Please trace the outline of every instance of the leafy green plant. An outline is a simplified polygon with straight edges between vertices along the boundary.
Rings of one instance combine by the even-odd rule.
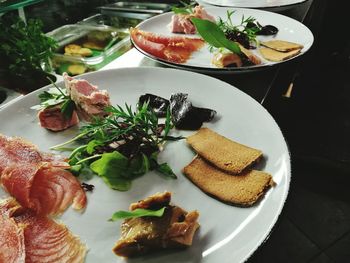
[[[6,60],[9,64],[9,70],[13,75],[22,76],[30,75],[31,72],[36,71],[42,71],[41,65],[43,62],[47,62],[52,55],[54,49],[58,46],[56,41],[43,33],[42,28],[43,25],[40,19],[29,19],[26,25],[19,17],[12,15],[0,17],[0,56]]]
[[[124,109],[118,105],[115,107],[111,106],[105,109],[111,114],[104,118],[94,119],[93,122],[82,127],[80,133],[74,138],[66,142],[51,148],[57,150],[67,150],[66,146],[78,141],[81,146],[73,148],[69,157],[69,162],[72,167],[71,171],[77,175],[84,175],[88,169],[103,179],[110,188],[121,191],[126,191],[130,189],[132,180],[146,173],[151,170],[154,170],[166,177],[174,179],[178,178],[167,163],[158,163],[158,154],[163,148],[166,142],[179,140],[184,138],[170,136],[169,133],[173,126],[171,122],[170,110],[168,109],[164,124],[160,123],[158,118],[154,111],[150,108],[147,102],[138,106],[134,112],[130,106],[126,104]]]

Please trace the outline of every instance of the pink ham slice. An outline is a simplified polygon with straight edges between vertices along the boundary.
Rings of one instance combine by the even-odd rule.
[[[19,164],[36,164],[40,162],[50,162],[54,166],[58,166],[62,168],[69,168],[69,166],[64,160],[61,156],[40,152],[38,148],[33,144],[21,138],[17,137],[8,137],[0,134],[0,179],[3,170],[8,167],[14,165]]]
[[[196,33],[196,29],[191,20],[193,17],[211,21],[215,23],[215,18],[207,13],[207,11],[201,6],[199,5],[194,8],[193,13],[194,14],[176,14],[172,16],[172,20],[169,26],[171,30],[172,33],[177,33],[194,34]]]
[[[57,106],[47,108],[40,111],[39,110],[38,116],[40,123],[41,126],[52,131],[61,131],[66,129],[79,123],[79,121],[78,116],[76,111],[73,111],[72,115],[70,119],[65,118],[61,111],[61,106],[63,105],[55,105]]]
[[[13,212],[17,209],[16,204],[13,199],[0,201],[0,224],[1,228],[0,235],[0,263],[25,263],[25,251],[24,234],[23,227],[19,226],[12,217]]]
[[[0,202],[0,222],[1,226],[0,237],[0,263],[48,263],[77,263],[84,262],[87,250],[85,245],[75,236],[68,230],[66,226],[57,223],[53,220],[43,215],[37,215],[32,211],[21,207],[13,198],[9,198]]]
[[[76,104],[78,109],[78,112],[84,120],[89,121],[93,116],[98,117],[102,117],[108,115],[105,111],[106,107],[111,105],[109,95],[106,90],[99,90],[98,87],[91,84],[87,81],[82,79],[75,79],[71,77],[65,72],[63,75],[67,91],[71,98]]]
[[[26,164],[19,166],[11,166],[6,168],[3,172],[1,178],[1,183],[8,193],[17,199],[22,206],[34,210],[37,214],[52,215],[56,215],[65,211],[71,203],[73,208],[78,210],[85,208],[87,201],[85,193],[77,179],[68,171],[57,167],[53,167],[50,163],[39,163],[35,165],[31,164]]]

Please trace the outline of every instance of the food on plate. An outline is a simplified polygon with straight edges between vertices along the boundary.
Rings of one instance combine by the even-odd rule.
[[[220,200],[229,203],[240,206],[252,206],[257,202],[274,183],[271,175],[262,171],[252,170],[247,170],[237,175],[232,175],[213,166],[197,155],[183,170],[183,173],[197,186],[203,191],[208,194],[215,197]]]
[[[101,177],[108,186],[113,189],[123,191],[129,190],[131,186],[132,180],[146,173],[152,169],[167,177],[177,179],[170,166],[166,163],[157,163],[158,153],[163,149],[166,142],[178,140],[184,138],[170,136],[169,133],[173,126],[171,122],[170,114],[166,115],[165,123],[160,123],[158,118],[147,102],[137,106],[135,112],[131,107],[126,104],[124,109],[120,106],[115,107],[111,106],[106,109],[109,115],[104,118],[95,119],[89,124],[81,127],[81,132],[74,138],[66,142],[51,148],[56,150],[65,149],[65,145],[77,142],[81,144],[78,148],[74,149],[70,155],[69,162],[76,174],[86,173],[88,171]]]
[[[238,67],[254,65],[258,65],[262,63],[260,58],[255,55],[250,51],[238,43],[237,43],[242,53],[238,54],[232,52],[219,50],[219,51],[215,53],[212,59],[212,64],[220,68],[227,67]]]
[[[171,21],[169,25],[170,28],[172,33],[177,33],[194,34],[196,33],[196,29],[191,20],[194,17],[215,22],[215,18],[209,14],[207,12],[201,5],[198,5],[193,8],[192,7],[184,8],[177,8],[173,9],[174,13],[175,13],[172,17]]]
[[[171,120],[175,127],[179,129],[196,130],[202,126],[203,122],[208,122],[212,120],[216,115],[216,111],[211,109],[195,107],[188,99],[188,94],[182,93],[176,93],[171,95],[170,100],[165,99],[161,97],[151,94],[147,94],[140,96],[138,104],[141,104],[147,102],[152,109],[158,117],[162,117],[166,116],[167,110],[170,109]]]
[[[288,59],[293,57],[297,55],[301,52],[301,49],[297,49],[285,52],[276,51],[276,50],[270,48],[262,47],[263,48],[259,48],[259,51],[263,57],[264,58],[267,60],[275,62],[280,62]]]
[[[63,76],[68,96],[74,101],[78,111],[79,115],[85,120],[90,121],[94,117],[103,117],[109,114],[105,111],[105,108],[111,105],[109,95],[106,90],[99,90],[98,87],[91,84],[87,81],[82,79],[75,79],[71,77],[66,73],[64,73]]]
[[[79,123],[79,121],[76,110],[75,104],[68,95],[65,89],[61,89],[53,82],[54,87],[50,89],[39,94],[38,97],[40,100],[40,104],[31,107],[31,109],[38,110],[38,116],[41,127],[54,131],[61,131],[66,129]]]
[[[196,211],[187,212],[183,209],[170,203],[171,195],[170,192],[158,193],[130,206],[130,212],[127,212],[128,215],[122,224],[121,229],[122,235],[113,248],[114,253],[120,256],[127,257],[131,257],[141,255],[153,251],[157,251],[168,248],[184,248],[192,245],[193,237],[199,226],[198,221],[199,213]],[[156,210],[161,209],[163,213],[153,216],[136,216],[132,217],[133,212],[142,210],[141,212]]]
[[[36,164],[42,162],[49,162],[53,164],[57,167],[64,167],[68,165],[65,163],[63,158],[59,156],[46,153],[40,151],[37,146],[26,140],[22,138],[18,137],[10,137],[0,134],[0,178],[4,169],[11,166],[15,166],[19,164],[23,165],[28,164]]]
[[[240,174],[244,170],[249,167],[254,163],[258,161],[262,156],[262,151],[240,144],[229,139],[215,132],[208,128],[201,128],[198,132],[188,137],[187,138],[187,143],[202,157],[213,165],[229,173],[236,174]]]
[[[158,117],[165,117],[170,104],[169,100],[163,98],[159,96],[147,93],[145,94],[140,96],[138,101],[139,105],[142,105],[147,102],[149,107],[152,108],[152,109]]]
[[[8,202],[0,200],[0,224],[1,228],[0,235],[0,262],[7,263],[18,263],[25,262],[25,252],[24,235],[24,231],[23,227],[19,226],[16,222],[13,217],[12,217],[15,211],[8,206]]]
[[[44,128],[54,131],[61,131],[66,129],[79,123],[79,119],[77,114],[75,110],[74,112],[73,110],[71,118],[67,119],[63,114],[61,110],[62,110],[62,104],[58,104],[51,107],[48,107],[39,111],[38,113],[38,117],[40,122],[40,125]]]
[[[65,51],[64,55],[79,56],[85,57],[89,57],[93,54],[91,49],[84,47],[84,48],[79,45],[75,44],[69,44],[64,47],[64,51]]]
[[[258,21],[253,17],[250,16],[246,18],[243,14],[240,24],[234,24],[232,21],[232,17],[236,11],[227,11],[227,17],[225,21],[220,17],[217,23],[218,27],[223,31],[227,39],[232,41],[237,42],[247,49],[254,49],[258,43],[257,36],[260,35],[276,35],[279,29],[271,25],[264,26],[260,25]]]
[[[0,136],[0,161],[0,181],[3,188],[19,202],[23,207],[31,209],[39,214],[50,215],[56,215],[64,212],[71,203],[73,208],[79,210],[85,208],[87,200],[85,193],[77,179],[68,171],[62,168],[69,168],[70,166],[61,160],[56,160],[49,155],[41,154],[34,145],[29,144],[19,138],[9,138],[4,136]]]
[[[164,36],[140,30],[136,28],[131,28],[130,31],[131,38],[133,42],[137,47],[155,57],[166,60],[171,62],[180,63],[184,63],[191,57],[192,53],[198,50],[204,46],[204,40],[197,38],[190,38],[182,36]]]
[[[181,129],[195,130],[201,127],[204,122],[208,122],[212,120],[216,114],[215,110],[204,108],[200,108],[193,106],[191,102],[188,99],[188,94],[181,93],[171,94],[170,101],[170,109],[172,120],[176,128]]]
[[[44,215],[36,215],[33,211],[23,208],[13,198],[10,198],[0,201],[0,220],[2,227],[0,245],[0,262],[13,263],[36,262],[84,262],[85,257],[87,250],[86,246],[63,225],[57,223]]]
[[[286,52],[303,48],[303,45],[301,45],[297,43],[290,42],[282,40],[271,40],[269,41],[264,41],[260,42],[261,45],[277,51],[284,52]]]

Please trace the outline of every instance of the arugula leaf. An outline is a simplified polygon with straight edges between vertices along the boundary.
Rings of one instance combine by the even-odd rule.
[[[140,209],[136,209],[132,211],[118,211],[114,213],[109,221],[116,221],[122,219],[134,218],[145,217],[151,217],[149,216],[158,217],[162,217],[164,213],[165,209],[165,207],[162,208],[158,210]]]
[[[176,14],[190,14],[192,13],[188,10],[184,8],[178,7],[172,7],[172,11]]]
[[[158,165],[156,169],[156,171],[160,172],[161,173],[167,177],[174,178],[172,179],[177,179],[177,176],[176,175],[171,168],[167,163],[163,163],[159,165]]]
[[[104,153],[101,158],[97,160],[90,164],[91,170],[100,176],[106,183],[110,188],[117,190],[124,191],[128,190],[131,186],[131,181],[132,179],[149,171],[149,161],[146,155],[142,154],[142,155],[137,156],[130,160],[120,153],[115,151],[111,153]]]
[[[233,53],[240,54],[241,52],[239,46],[235,43],[234,42],[227,39],[224,32],[220,29],[220,27],[213,22],[210,21],[197,18],[192,18],[191,20],[195,26],[197,30],[197,31],[206,42],[210,45],[217,48],[225,48],[233,52]]]

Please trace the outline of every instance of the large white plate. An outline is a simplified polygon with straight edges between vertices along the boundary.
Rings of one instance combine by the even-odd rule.
[[[304,46],[300,54],[282,62],[271,62],[263,59],[257,50],[252,51],[261,58],[264,64],[235,68],[218,68],[211,64],[211,60],[213,56],[207,45],[195,52],[187,62],[182,64],[178,63],[173,63],[156,57],[139,48],[134,42],[134,46],[141,52],[150,58],[173,67],[184,68],[195,71],[221,73],[240,72],[250,70],[256,70],[272,66],[277,64],[282,63],[300,56],[307,52],[312,45],[314,40],[312,32],[303,24],[291,18],[278,14],[266,11],[251,9],[236,8],[232,9],[217,7],[205,7],[209,14],[213,15],[217,20],[219,16],[225,20],[227,16],[227,10],[235,10],[235,13],[232,18],[233,24],[240,24],[243,14],[246,18],[251,16],[257,19],[258,22],[263,25],[268,25],[268,24],[276,26],[279,30],[278,34],[274,36],[258,36],[259,40],[264,41],[272,39],[278,39],[298,43]],[[156,16],[144,21],[138,25],[138,28],[142,30],[169,36],[179,35],[170,32],[169,26],[173,12],[169,12],[164,14]],[[184,35],[190,37],[199,37],[196,35]]]
[[[110,92],[112,103],[122,105],[126,102],[134,106],[140,95],[148,92],[168,98],[173,92],[186,92],[195,105],[215,109],[218,113],[218,120],[204,125],[222,134],[239,142],[263,150],[266,159],[257,168],[271,173],[277,186],[270,190],[257,206],[249,208],[239,208],[222,203],[206,195],[181,174],[181,170],[195,156],[184,141],[169,143],[159,157],[169,163],[178,176],[178,180],[167,180],[152,172],[135,180],[131,189],[127,192],[120,192],[109,189],[97,176],[90,181],[95,187],[94,193],[88,193],[88,205],[84,214],[68,209],[60,219],[89,246],[86,262],[93,263],[125,262],[122,258],[115,256],[111,250],[120,233],[120,222],[107,222],[114,211],[127,209],[130,203],[160,191],[168,190],[173,193],[173,202],[188,210],[198,209],[200,213],[200,228],[195,237],[193,246],[186,250],[157,253],[147,256],[130,260],[130,262],[222,262],[242,262],[250,256],[268,236],[281,211],[287,196],[290,182],[290,158],[286,143],[278,126],[268,112],[252,98],[228,84],[207,76],[191,72],[158,68],[126,68],[117,70],[103,71],[82,75],[85,79]],[[0,132],[6,135],[21,136],[35,143],[44,151],[48,151],[50,146],[65,141],[75,135],[78,130],[74,128],[63,132],[53,133],[39,127],[36,112],[29,108],[38,103],[37,95],[44,89],[41,89],[22,98],[0,110]],[[177,133],[186,136],[193,132],[178,131]],[[0,197],[6,193],[0,189]]]
[[[230,7],[251,8],[272,9],[277,10],[275,9],[282,10],[289,8],[307,1],[308,0],[202,0],[199,2],[204,2],[210,4],[218,6]]]

